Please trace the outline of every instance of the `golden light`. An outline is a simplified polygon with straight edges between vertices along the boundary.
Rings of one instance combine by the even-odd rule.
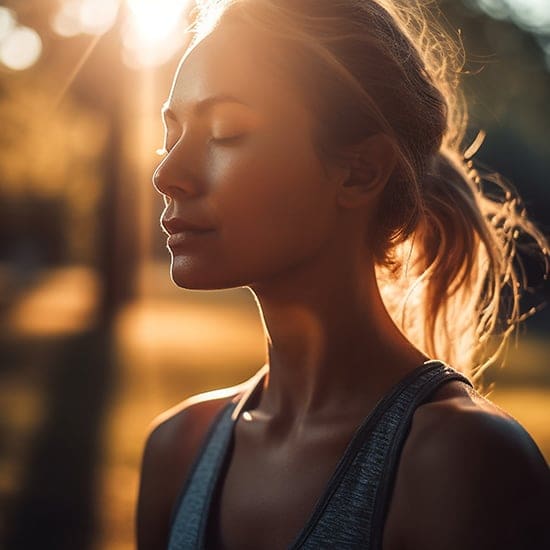
[[[171,33],[177,25],[185,7],[185,3],[180,0],[127,0],[129,8],[133,17],[133,23],[143,39],[150,43],[159,41],[163,38]]]
[[[110,29],[116,18],[119,6],[119,1],[113,0],[66,0],[61,4],[59,9],[54,16],[51,23],[54,31],[60,36],[69,37],[82,33],[91,34],[101,34]]]
[[[134,68],[147,67],[158,65],[168,61],[176,51],[182,47],[186,39],[184,30],[186,22],[185,16],[191,0],[127,0],[129,16],[124,25],[122,38],[124,49],[124,60],[127,65]]]
[[[10,9],[4,7],[0,7],[0,44],[11,32],[16,24],[16,19],[13,13]]]
[[[10,31],[4,38],[0,44],[0,60],[4,65],[13,70],[23,70],[33,65],[39,57],[42,51],[42,42],[37,32],[28,27],[22,26],[17,26]]]
[[[77,333],[92,326],[97,314],[98,297],[100,292],[100,283],[95,273],[87,267],[75,266],[55,269],[43,275],[39,283],[25,294],[15,305],[9,315],[9,325],[18,335],[35,336],[44,336]]]

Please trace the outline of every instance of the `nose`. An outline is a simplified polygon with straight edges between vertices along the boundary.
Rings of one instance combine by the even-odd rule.
[[[154,171],[152,178],[152,182],[155,189],[161,194],[172,198],[176,193],[181,192],[183,178],[176,175],[173,168],[168,164],[168,155],[159,164]]]
[[[166,158],[160,162],[156,168],[153,173],[152,179],[153,187],[161,194],[165,195],[167,187],[166,182],[167,172],[166,163]]]
[[[198,192],[196,183],[197,179],[188,169],[188,162],[180,156],[176,157],[177,152],[175,146],[159,164],[153,172],[152,181],[154,188],[161,194],[173,198],[177,195],[192,195]]]

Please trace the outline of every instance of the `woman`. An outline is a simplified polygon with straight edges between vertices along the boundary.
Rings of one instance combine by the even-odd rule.
[[[250,288],[259,306],[267,339],[267,362],[250,380],[233,387],[192,397],[156,420],[144,449],[137,520],[139,550],[168,548],[280,549],[284,548],[485,549],[548,547],[549,472],[544,459],[530,436],[513,418],[483,397],[472,385],[501,349],[490,349],[488,337],[495,333],[501,346],[519,321],[519,282],[513,266],[516,239],[521,232],[545,248],[545,238],[528,219],[517,197],[501,181],[503,196],[484,194],[479,176],[461,147],[467,117],[456,83],[458,53],[448,48],[439,29],[425,25],[429,15],[373,0],[229,0],[200,6],[193,39],[180,64],[165,108],[166,154],[153,177],[166,205],[161,221],[172,257],[171,274],[176,285],[190,289]],[[504,331],[496,321],[506,314]],[[503,313],[504,296],[512,306]]]

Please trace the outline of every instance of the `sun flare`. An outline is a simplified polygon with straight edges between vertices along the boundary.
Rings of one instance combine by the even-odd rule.
[[[124,47],[124,59],[127,64],[135,68],[159,65],[167,61],[183,44],[185,35],[183,31],[185,23],[185,16],[191,0],[126,0],[128,9],[128,17],[124,25],[122,38]]]
[[[148,43],[153,43],[160,42],[175,30],[182,15],[186,7],[189,2],[178,0],[127,0],[127,4],[131,15],[131,23],[142,40]]]

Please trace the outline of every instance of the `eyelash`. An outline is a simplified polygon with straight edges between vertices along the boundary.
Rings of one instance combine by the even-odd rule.
[[[224,138],[216,138],[212,137],[208,140],[209,142],[220,143],[228,143],[237,141],[243,138],[244,138],[244,134],[238,134],[238,135],[226,137]]]
[[[239,135],[222,138],[215,138],[213,137],[209,138],[208,142],[216,143],[221,144],[235,142],[244,138],[246,134],[239,134]],[[170,152],[171,148],[167,150],[166,146],[164,146],[156,150],[155,153],[160,156],[165,156]]]

